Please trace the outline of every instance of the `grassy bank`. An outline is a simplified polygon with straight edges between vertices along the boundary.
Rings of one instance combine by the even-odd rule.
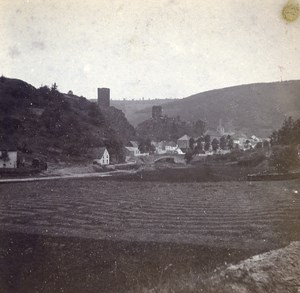
[[[168,243],[136,242],[83,239],[75,237],[57,237],[29,234],[1,232],[0,239],[1,262],[0,267],[0,286],[1,292],[82,292],[128,292],[142,287],[149,288],[157,286],[158,282],[162,284],[169,279],[177,279],[184,275],[192,273],[205,275],[213,271],[215,267],[231,262],[236,262],[253,254],[253,250],[240,250],[199,246],[195,245],[184,245]]]
[[[189,165],[185,167],[176,167],[176,165],[170,166],[164,165],[160,167],[157,165],[155,170],[142,170],[134,174],[117,176],[117,180],[132,181],[147,181],[170,182],[207,182],[230,181],[243,181],[247,180],[247,175],[256,171],[255,167],[245,167],[228,165],[218,164],[202,164],[200,165]]]

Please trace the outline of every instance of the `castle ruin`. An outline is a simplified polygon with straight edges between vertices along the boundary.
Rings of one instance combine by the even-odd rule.
[[[157,120],[161,118],[162,116],[162,106],[153,106],[152,109],[152,118],[155,120]]]
[[[98,106],[99,108],[103,108],[110,107],[110,89],[108,88],[98,88]]]

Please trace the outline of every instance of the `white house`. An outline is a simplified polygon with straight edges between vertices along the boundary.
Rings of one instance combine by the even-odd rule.
[[[100,148],[95,148],[93,152],[94,154],[94,158],[95,158],[93,162],[97,163],[101,165],[109,165],[110,163],[110,156],[108,150],[104,147],[98,147]]]
[[[140,155],[140,149],[139,151],[138,147],[125,147],[126,156],[128,156],[135,157]]]
[[[174,152],[174,153],[181,154],[182,155],[186,153],[182,152],[182,150],[178,147],[177,147]]]
[[[183,136],[177,140],[177,144],[178,146],[184,153],[187,152],[190,146],[190,141],[189,143],[190,137],[187,135],[185,135]]]
[[[17,149],[14,147],[7,145],[3,145],[0,145],[0,168],[17,168]]]
[[[158,154],[165,154],[166,152],[166,150],[164,146],[164,142],[162,140],[161,142],[157,142],[155,145],[155,153]]]
[[[245,148],[246,140],[247,142],[248,138],[245,134],[241,132],[238,132],[232,136],[233,140],[233,142],[234,148],[238,148],[242,150],[246,149]]]
[[[137,157],[141,155],[140,151],[138,147],[134,147],[126,146],[125,149],[125,158],[126,162],[133,161],[135,161]]]
[[[136,141],[130,141],[128,145],[128,147],[140,148],[139,147],[139,143]]]
[[[175,152],[178,147],[178,145],[173,141],[168,141],[164,142],[163,146],[166,152]]]

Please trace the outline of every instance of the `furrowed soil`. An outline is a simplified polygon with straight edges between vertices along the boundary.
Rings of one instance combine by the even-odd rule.
[[[202,276],[209,274],[217,267],[230,263],[235,263],[256,254],[288,245],[292,241],[300,240],[300,181],[258,182],[179,183],[110,181],[95,179],[45,181],[0,185],[0,292],[124,292],[133,291],[138,292],[139,288],[152,288],[190,274]]]

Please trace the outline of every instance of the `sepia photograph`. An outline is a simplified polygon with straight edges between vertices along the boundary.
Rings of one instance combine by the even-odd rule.
[[[7,293],[300,293],[300,0],[151,0],[0,0],[0,293]]]

